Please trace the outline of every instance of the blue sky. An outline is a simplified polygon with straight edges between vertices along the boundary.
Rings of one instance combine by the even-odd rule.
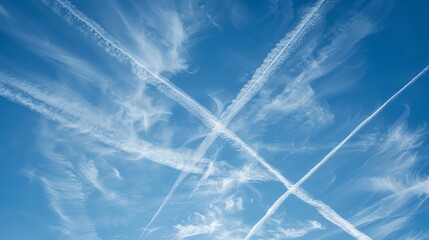
[[[428,16],[429,3],[425,1],[386,0],[244,1],[240,0],[212,1],[134,1],[0,0],[0,239],[371,239],[429,239],[429,219],[428,136],[429,46]]]

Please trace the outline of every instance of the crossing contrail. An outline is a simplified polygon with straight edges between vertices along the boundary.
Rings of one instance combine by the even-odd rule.
[[[107,52],[120,61],[126,62],[130,64],[138,76],[143,76],[154,86],[161,92],[185,108],[192,114],[197,117],[213,131],[221,133],[224,138],[228,139],[232,142],[239,148],[255,158],[271,173],[275,176],[288,188],[294,186],[286,179],[257,153],[236,135],[219,122],[216,117],[211,114],[208,110],[165,78],[159,76],[147,69],[135,59],[129,51],[108,34],[97,24],[88,18],[67,1],[63,0],[42,0],[44,3],[60,16],[70,23],[73,21],[71,18],[85,25],[83,32],[95,38],[99,45],[104,48]],[[338,215],[325,210],[330,208],[323,203],[319,202],[325,208],[317,208],[323,216],[331,214],[340,217],[328,219],[334,224],[339,226],[353,236],[363,234],[351,225],[343,225],[342,223],[347,221]],[[302,200],[315,207],[315,202],[307,201],[311,198],[301,191],[296,191],[295,195]],[[59,10],[68,11],[68,14],[64,14]]]
[[[325,0],[319,0],[307,13],[295,28],[280,41],[264,60],[262,65],[257,69],[251,79],[240,91],[237,96],[221,115],[220,120],[221,124],[226,127],[240,110],[255,96],[268,80],[278,69],[287,57],[291,54],[307,31],[318,21],[324,12],[321,7]],[[160,206],[144,229],[139,238],[141,238],[158,216],[164,207],[169,201],[178,188],[189,173],[185,169],[179,176]],[[213,130],[205,138],[199,146],[191,160],[191,166],[197,161],[204,156],[207,151],[219,136],[219,132]]]
[[[245,239],[250,239],[256,232],[265,222],[280,206],[287,198],[291,194],[295,193],[300,186],[316,171],[324,164],[345,144],[360,130],[369,122],[381,111],[390,103],[394,100],[405,90],[412,84],[424,75],[429,69],[429,64],[419,73],[405,85],[378,108],[369,116],[364,120],[345,138],[335,147],[318,163],[309,171],[296,183],[292,186],[278,199],[275,202],[268,210],[264,216],[254,225],[247,235]]]

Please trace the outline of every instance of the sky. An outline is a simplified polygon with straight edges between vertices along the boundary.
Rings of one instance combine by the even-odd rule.
[[[125,0],[0,0],[0,239],[86,239],[90,240],[165,239],[317,239],[381,239],[410,240],[429,239],[429,168],[428,164],[429,42],[429,2],[421,0],[304,0],[147,1]]]

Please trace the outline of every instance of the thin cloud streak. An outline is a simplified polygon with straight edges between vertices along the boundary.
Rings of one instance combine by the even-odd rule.
[[[115,132],[87,121],[81,114],[87,112],[84,108],[73,105],[69,106],[65,101],[58,98],[51,94],[29,85],[9,76],[0,73],[0,95],[12,101],[28,107],[28,108],[41,114],[45,117],[68,128],[77,130],[81,133],[86,134],[105,144],[109,145],[118,150],[136,155],[140,158],[147,158],[157,163],[181,170],[186,168],[189,172],[189,163],[185,162],[190,156],[173,150],[156,147],[146,141],[140,140],[133,141]],[[202,167],[193,167],[191,170],[196,173],[202,173]]]
[[[40,180],[45,190],[49,197],[50,203],[52,208],[61,219],[63,225],[61,228],[62,232],[67,239],[83,239],[92,240],[101,239],[98,235],[94,225],[87,213],[85,205],[85,196],[82,185],[77,178],[71,171],[63,170],[61,176],[40,176]]]
[[[284,227],[290,224],[288,224],[283,222],[279,219],[272,219],[272,221],[274,226],[272,226],[275,230],[268,229],[263,229],[261,236],[265,236],[263,237],[268,240],[287,239],[292,239],[301,238],[315,231],[324,230],[325,228],[320,222],[313,220],[309,220],[306,222],[297,224],[293,224],[296,226]]]
[[[274,168],[249,146],[236,135],[222,125],[210,112],[168,80],[157,75],[148,70],[141,64],[135,60],[126,48],[121,45],[109,35],[98,25],[89,19],[72,5],[66,1],[60,0],[52,0],[56,2],[51,6],[47,0],[43,0],[44,3],[60,16],[72,24],[70,18],[73,17],[78,21],[83,23],[86,27],[85,33],[93,36],[97,40],[99,45],[104,47],[107,52],[121,61],[128,62],[133,68],[138,76],[141,77],[153,85],[161,92],[181,105],[191,113],[199,118],[202,122],[215,131],[220,132],[227,139],[231,140],[240,149],[245,151],[256,159],[270,172],[275,176],[288,188],[293,187],[292,183],[282,176],[279,171]],[[344,219],[337,214],[328,206],[318,201],[313,200],[303,192],[296,191],[296,196],[311,205],[317,206],[316,201],[323,207],[318,208],[323,216],[334,215],[337,217],[328,220],[339,226],[353,236],[358,236],[365,235],[355,228]],[[70,13],[64,16],[60,11],[61,8]],[[344,225],[344,222],[349,224]]]
[[[299,43],[299,41],[305,34],[317,21],[321,17],[323,10],[321,7],[325,0],[319,0],[316,5],[312,7],[292,32],[286,35],[268,55],[264,60],[262,65],[258,68],[252,78],[240,91],[237,96],[221,115],[220,118],[220,122],[223,126],[227,127],[234,117],[259,91],[285,60],[293,51]],[[164,207],[169,201],[180,185],[189,174],[186,170],[182,171],[164,200],[147,225],[140,236],[141,238],[147,229],[148,229],[158,216]],[[219,135],[215,128],[205,138],[199,146],[191,160],[191,166],[197,161],[202,158],[213,143],[215,142]]]
[[[426,127],[421,127],[414,129],[409,127],[406,119],[409,114],[408,108],[402,115],[388,130],[381,138],[379,144],[371,155],[372,161],[359,171],[362,176],[358,179],[364,191],[369,191],[374,194],[376,201],[369,206],[362,206],[363,208],[352,217],[352,222],[359,226],[365,226],[373,231],[378,238],[385,238],[389,235],[394,233],[392,229],[399,230],[403,230],[408,226],[412,226],[417,217],[419,209],[423,207],[429,196],[429,180],[422,170],[419,165],[426,158],[421,155],[420,151],[424,145],[425,147],[424,138],[426,134]],[[394,228],[388,227],[395,222],[399,224]]]
[[[297,191],[298,188],[317,170],[337,152],[341,147],[361,129],[370,121],[382,110],[391,102],[395,99],[406,89],[412,84],[424,75],[429,69],[429,65],[428,65],[412,79],[378,108],[368,117],[362,122],[342,141],[333,149],[317,164],[285,193],[278,199],[275,202],[268,210],[264,216],[257,222],[248,234],[245,239],[250,239],[254,234],[264,223],[280,206],[287,197],[291,194]],[[363,236],[359,239],[370,239]]]

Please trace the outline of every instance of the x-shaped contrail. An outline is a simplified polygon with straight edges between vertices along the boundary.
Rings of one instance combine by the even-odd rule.
[[[82,23],[84,27],[83,31],[97,40],[98,44],[105,48],[107,52],[119,60],[129,63],[133,68],[137,75],[156,87],[161,92],[181,105],[191,113],[196,116],[213,131],[219,133],[224,137],[234,142],[241,149],[245,151],[256,159],[270,172],[275,176],[289,189],[293,187],[292,183],[282,176],[280,172],[274,168],[245,142],[231,131],[206,109],[200,104],[168,80],[150,71],[142,64],[123,46],[106,32],[97,24],[87,17],[68,2],[64,0],[42,0],[45,4],[53,9],[59,15],[75,22]],[[340,216],[328,206],[322,202],[317,200],[313,200],[309,195],[297,188],[293,193],[300,199],[317,209],[325,218],[341,228],[351,235],[358,239],[371,239],[367,236],[358,230],[350,223]],[[68,14],[64,16],[59,9],[65,10]]]
[[[264,223],[280,206],[287,198],[289,196],[295,192],[302,184],[324,164],[356,134],[369,122],[390,103],[394,100],[405,90],[412,84],[424,75],[429,69],[429,65],[422,70],[413,78],[405,85],[393,95],[370,115],[364,120],[336,146],[325,156],[296,183],[290,188],[279,198],[275,202],[269,209],[263,217],[255,224],[247,235],[245,239],[246,240],[250,239],[253,235]]]
[[[271,75],[275,73],[275,72],[288,56],[291,54],[298,44],[300,39],[304,36],[311,26],[315,24],[322,15],[320,12],[325,11],[321,8],[325,0],[319,0],[316,5],[312,7],[291,33],[286,35],[268,55],[263,62],[263,63],[255,72],[251,79],[240,91],[236,97],[232,102],[220,116],[219,120],[222,125],[226,127],[240,110],[255,96],[268,80]],[[169,201],[180,185],[189,174],[191,172],[184,170],[179,176],[158,209],[145,227],[140,236],[141,238],[146,231],[156,219],[164,207]],[[190,162],[190,167],[191,167],[202,158],[210,147],[218,137],[220,133],[213,128],[212,130],[203,140],[195,152]]]

